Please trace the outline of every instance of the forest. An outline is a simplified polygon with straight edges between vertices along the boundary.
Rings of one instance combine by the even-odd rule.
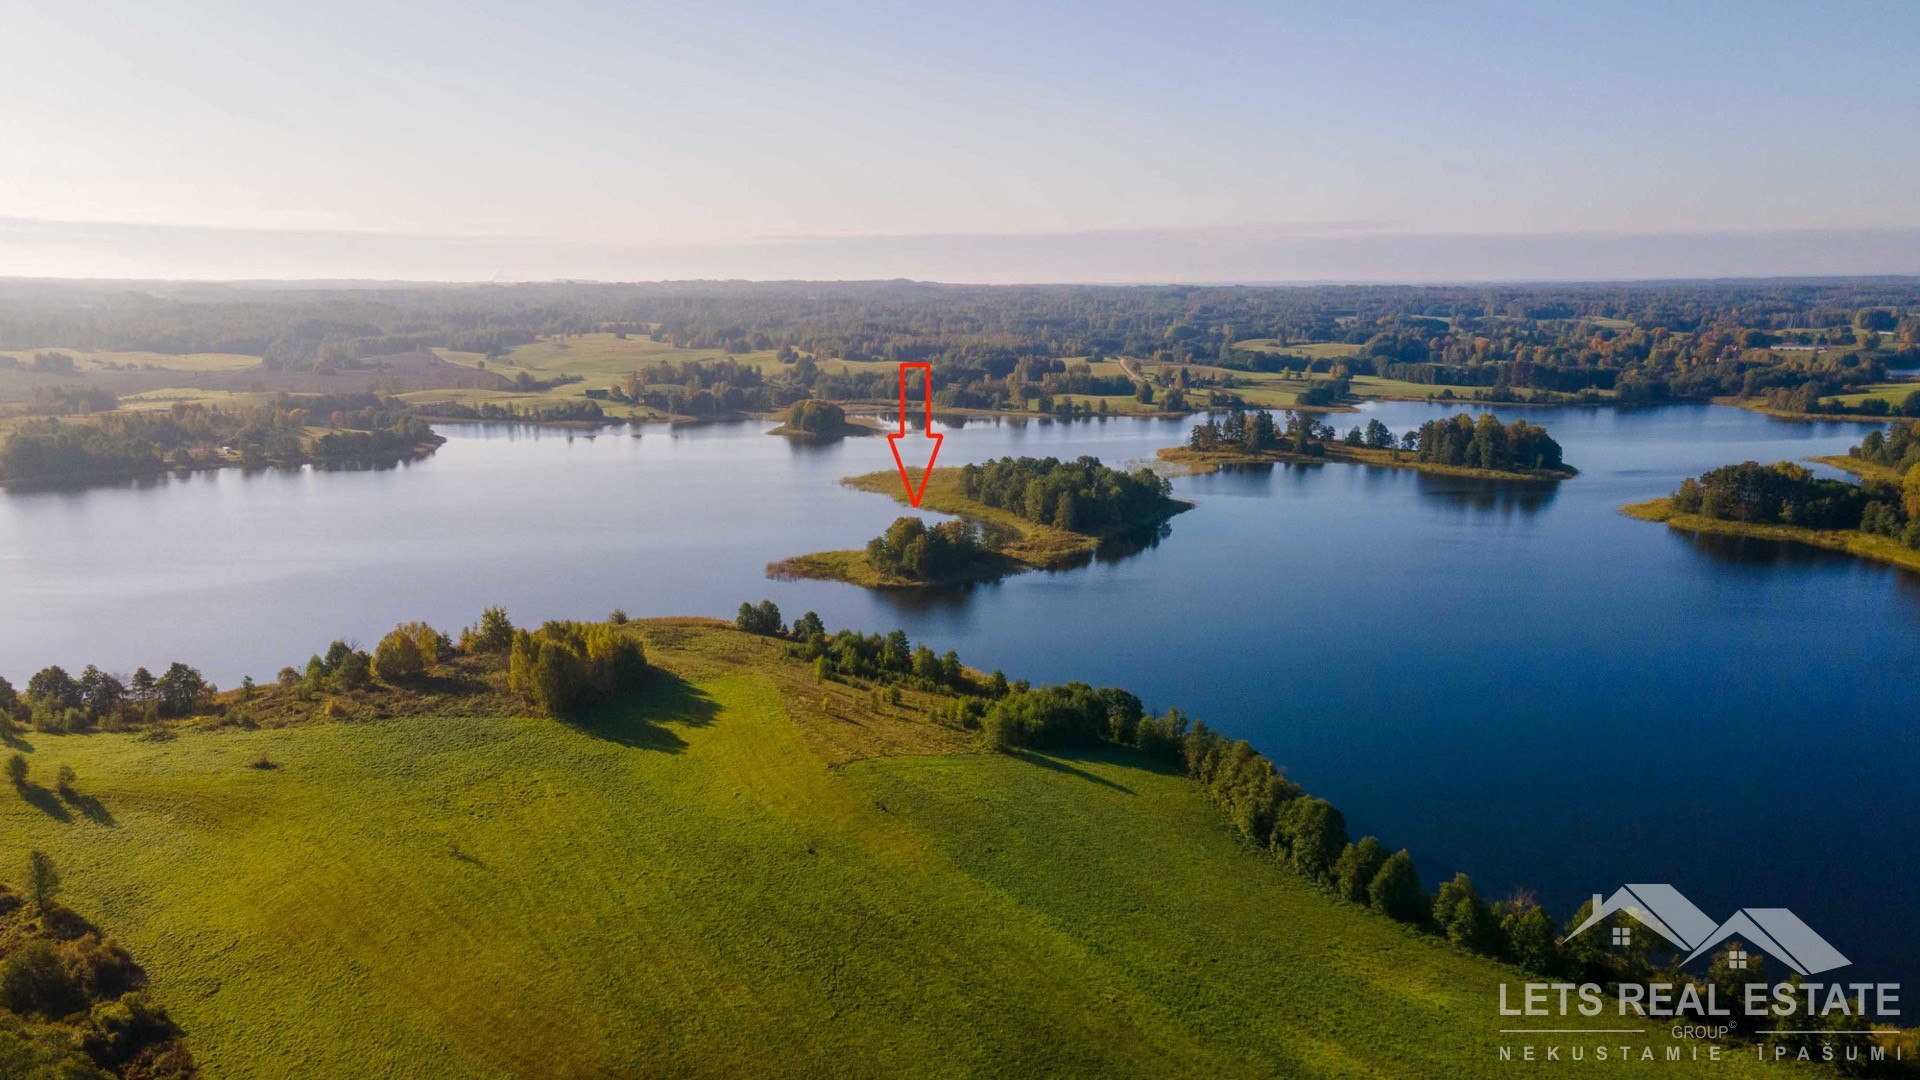
[[[1450,417],[1428,421],[1414,433],[1414,449],[1418,461],[1495,470],[1558,470],[1564,468],[1561,446],[1542,427],[1517,420],[1503,426],[1491,413],[1481,413],[1477,419],[1457,412]]]
[[[1920,282],[1910,277],[1476,286],[977,286],[909,282],[677,282],[644,284],[392,285],[341,288],[17,282],[0,288],[0,348],[36,349],[56,342],[71,348],[260,354],[273,369],[352,370],[365,358],[438,346],[496,356],[547,335],[597,332],[642,335],[673,345],[734,353],[777,350],[782,363],[778,378],[741,365],[694,386],[686,377],[646,380],[688,387],[671,411],[697,416],[728,407],[776,411],[810,394],[839,400],[886,397],[885,375],[822,373],[813,361],[933,361],[937,402],[944,407],[989,407],[1005,399],[1010,375],[1054,393],[1113,394],[1133,389],[1070,364],[1114,356],[1253,371],[1299,366],[1420,383],[1485,387],[1496,399],[1521,392],[1610,392],[1623,404],[1801,391],[1815,398],[1885,379],[1888,367],[1920,365]],[[1339,343],[1356,347],[1351,356],[1308,360],[1248,344]]]
[[[982,541],[978,525],[964,520],[941,523],[929,528],[921,518],[901,517],[891,524],[884,534],[871,540],[864,549],[867,560],[876,571],[921,582],[936,581],[963,573],[991,553]]]
[[[1096,457],[1084,456],[1066,463],[1055,458],[1003,458],[983,464],[963,466],[960,476],[963,494],[969,499],[1014,513],[1033,522],[1075,532],[1097,534],[1159,520],[1172,514],[1171,483],[1145,467],[1127,472],[1104,466]]]
[[[1920,430],[1920,423],[1895,423],[1888,432],[1871,431],[1849,456],[1892,471],[1900,478],[1898,483],[1871,476],[1857,483],[1816,477],[1808,468],[1788,461],[1765,465],[1751,461],[1725,466],[1685,480],[1672,496],[1673,509],[1718,520],[1830,530],[1856,530],[1893,539],[1909,548],[1920,549]]]
[[[427,422],[398,400],[371,394],[280,396],[270,404],[227,406],[182,402],[165,409],[113,411],[81,422],[52,416],[22,422],[0,447],[0,481],[40,482],[144,476],[174,468],[189,469],[219,462],[225,448],[245,467],[402,457],[439,441]],[[309,440],[308,427],[333,429]]]

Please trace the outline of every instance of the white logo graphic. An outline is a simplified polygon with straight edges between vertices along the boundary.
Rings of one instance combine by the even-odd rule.
[[[1691,962],[1732,937],[1769,954],[1800,975],[1812,975],[1848,965],[1852,962],[1786,908],[1743,908],[1718,925],[1669,884],[1632,884],[1623,886],[1606,899],[1595,893],[1590,916],[1563,939],[1570,941],[1608,916],[1623,912],[1686,954],[1682,964]],[[1621,945],[1631,943],[1631,928],[1615,927],[1611,943]],[[1747,955],[1737,949],[1730,962],[1737,967],[1746,967]]]

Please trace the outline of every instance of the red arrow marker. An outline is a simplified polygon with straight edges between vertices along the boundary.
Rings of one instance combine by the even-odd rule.
[[[912,506],[919,508],[925,487],[944,436],[931,432],[931,363],[900,363],[900,409],[899,432],[887,437]],[[901,440],[908,438],[908,370],[918,368],[922,373],[924,422],[921,434],[924,438],[908,444],[907,451],[903,456]],[[908,461],[917,461],[924,454],[926,460],[917,489],[909,472]]]

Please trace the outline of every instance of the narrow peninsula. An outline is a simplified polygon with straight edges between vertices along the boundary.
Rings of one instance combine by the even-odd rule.
[[[1787,461],[1764,466],[1752,461],[1725,466],[1685,480],[1671,496],[1621,507],[1626,515],[1691,532],[1800,543],[1920,571],[1920,424],[1910,422],[1885,432],[1872,432],[1847,455],[1813,459],[1862,477],[1858,483],[1816,477],[1809,469]]]
[[[1554,482],[1575,477],[1578,471],[1562,460],[1562,448],[1542,427],[1518,421],[1503,426],[1488,413],[1476,419],[1463,414],[1435,420],[1397,436],[1376,418],[1336,440],[1334,429],[1305,414],[1291,413],[1283,431],[1268,412],[1235,412],[1218,421],[1209,421],[1193,428],[1186,445],[1159,449],[1158,458],[1194,473],[1211,472],[1228,465],[1249,464],[1342,462],[1475,478]]]

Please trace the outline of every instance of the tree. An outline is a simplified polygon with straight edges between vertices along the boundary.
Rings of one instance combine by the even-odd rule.
[[[391,685],[417,678],[425,672],[426,668],[419,651],[416,637],[403,628],[398,628],[383,637],[376,647],[372,659],[372,673],[382,681]]]
[[[1708,980],[1715,990],[1718,1007],[1740,1010],[1748,984],[1767,984],[1771,981],[1766,974],[1764,955],[1735,939],[1727,941],[1713,957],[1708,970]]]
[[[824,637],[826,632],[823,622],[817,613],[811,610],[806,612],[792,624],[792,634],[795,638],[805,641],[818,637]]]
[[[1338,893],[1350,901],[1364,904],[1368,902],[1368,888],[1387,857],[1376,838],[1368,835],[1357,843],[1347,845],[1334,865],[1333,875]]]
[[[74,786],[77,781],[77,774],[70,764],[63,763],[58,767],[56,788],[63,798],[72,799],[76,794]]]
[[[1433,920],[1453,943],[1475,951],[1491,954],[1497,951],[1495,947],[1496,925],[1490,912],[1481,901],[1468,875],[1461,871],[1451,880],[1442,884],[1436,894],[1432,910]]]
[[[29,680],[26,687],[26,696],[35,706],[44,706],[61,710],[80,707],[82,700],[79,683],[58,665],[53,665],[36,672]]]
[[[770,600],[764,600],[758,605],[743,602],[736,616],[735,625],[737,629],[762,636],[777,636],[782,632],[781,614],[776,604]]]
[[[1369,904],[1374,910],[1402,922],[1418,924],[1425,922],[1429,915],[1429,902],[1407,850],[1402,848],[1386,860],[1368,887]]]
[[[514,628],[504,608],[496,607],[485,608],[478,622],[467,637],[466,645],[468,652],[496,654],[508,652],[511,646]]]
[[[1290,801],[1279,825],[1295,867],[1308,877],[1319,879],[1327,876],[1348,842],[1343,814],[1323,799],[1304,797]]]
[[[164,716],[181,716],[190,714],[205,698],[215,692],[215,687],[202,676],[200,672],[182,663],[176,662],[155,682],[160,714]]]
[[[1500,935],[1506,945],[1507,956],[1522,967],[1537,974],[1553,974],[1559,966],[1556,929],[1551,919],[1531,897],[1522,896],[1497,904],[1495,909]]]
[[[21,753],[15,753],[8,759],[7,770],[10,781],[17,787],[21,787],[26,784],[29,773],[29,765],[27,760]]]
[[[580,655],[569,643],[549,641],[543,644],[532,674],[532,690],[535,701],[551,715],[558,717],[570,715],[582,704],[586,696],[587,680],[586,664]]]
[[[49,911],[60,888],[61,877],[51,858],[39,850],[29,852],[27,886],[28,896],[36,910],[42,913]]]

